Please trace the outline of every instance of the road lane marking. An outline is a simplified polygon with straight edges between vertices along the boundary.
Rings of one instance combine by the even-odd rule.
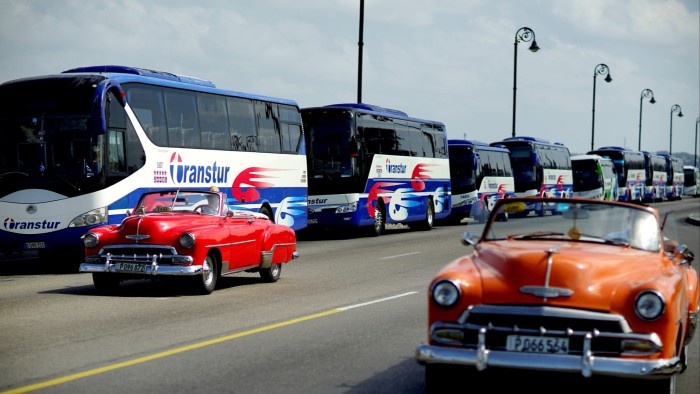
[[[413,252],[396,255],[383,257],[379,259],[385,260],[388,259],[392,259],[396,258],[403,257],[411,255],[419,254],[422,252],[417,251],[415,252]]]
[[[157,353],[109,365],[53,379],[0,392],[0,394],[20,394],[54,386],[80,379],[124,368],[189,351],[263,332],[330,315],[346,311],[352,309],[377,303],[387,301],[418,293],[416,292],[409,292],[358,304],[351,305],[293,319],[245,331],[188,345]]]
[[[337,308],[340,311],[344,311],[355,308],[369,305],[394,299],[414,294],[415,294],[419,293],[414,291],[413,292],[409,292],[397,295],[384,298],[367,302],[359,304],[350,305],[345,307]]]

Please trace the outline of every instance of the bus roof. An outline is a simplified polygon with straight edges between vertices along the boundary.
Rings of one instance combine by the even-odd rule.
[[[501,141],[494,142],[489,145],[496,146],[500,144],[507,146],[514,143],[517,145],[519,143],[530,145],[536,144],[541,145],[562,147],[568,149],[563,143],[557,142],[552,142],[548,140],[534,137],[524,136],[519,136],[515,137],[510,137],[506,138]]]
[[[613,162],[610,158],[595,154],[582,154],[580,155],[574,155],[570,157],[571,161],[586,160],[606,161]]]
[[[343,109],[358,112],[406,120],[416,121],[430,124],[439,125],[443,127],[446,126],[442,122],[411,117],[403,111],[392,109],[390,109],[374,105],[362,103],[340,103],[338,104],[334,104],[318,107],[303,108],[303,110],[334,109]]]
[[[95,66],[79,67],[63,71],[61,74],[87,75],[92,74],[99,74],[120,83],[131,82],[138,82],[155,85],[183,89],[209,93],[219,94],[273,102],[280,104],[292,105],[298,107],[298,104],[293,100],[272,97],[216,88],[215,84],[210,81],[202,79],[142,68],[114,65],[101,65]]]
[[[479,149],[495,151],[501,151],[509,153],[510,151],[503,145],[490,145],[487,143],[480,141],[473,140],[455,139],[448,139],[448,147],[451,145],[458,145],[473,146]]]

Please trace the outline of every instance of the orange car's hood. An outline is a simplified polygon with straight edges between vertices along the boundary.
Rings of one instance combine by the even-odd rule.
[[[619,287],[659,275],[662,269],[661,254],[637,250],[632,248],[579,242],[555,241],[511,241],[505,241],[481,243],[474,260],[481,274],[483,302],[490,304],[546,304],[598,310],[610,310],[612,299]],[[547,285],[549,250],[553,250]],[[654,276],[649,271],[656,271]]]

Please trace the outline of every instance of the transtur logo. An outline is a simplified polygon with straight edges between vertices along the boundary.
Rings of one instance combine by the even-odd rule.
[[[31,221],[27,222],[23,221],[16,221],[11,218],[6,218],[4,221],[4,228],[7,230],[42,230],[57,229],[61,221],[56,221],[50,222],[45,220],[41,221]]]
[[[175,184],[184,183],[192,183],[219,184],[228,182],[228,174],[230,170],[230,166],[219,166],[216,161],[209,165],[195,165],[181,164],[183,161],[179,153],[175,152],[171,155],[170,162],[170,175],[172,180]]]

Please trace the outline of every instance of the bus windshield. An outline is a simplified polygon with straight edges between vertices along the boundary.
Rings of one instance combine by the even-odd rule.
[[[68,196],[80,194],[98,187],[97,176],[102,168],[99,152],[103,136],[95,134],[91,129],[91,117],[94,93],[99,77],[57,77],[43,80],[21,80],[0,85],[0,131],[3,142],[0,146],[0,197],[28,187],[47,189]]]
[[[577,192],[580,191],[587,191],[603,187],[602,178],[602,172],[597,160],[589,159],[591,160],[572,160],[573,179],[574,181],[573,186],[573,190]]]
[[[516,187],[520,184],[532,184],[536,183],[536,175],[533,171],[532,152],[530,148],[525,146],[509,146],[508,148],[511,153],[511,160],[515,177]]]
[[[347,177],[352,176],[350,148],[352,133],[352,119],[347,111],[340,112],[328,112],[321,114],[316,114],[313,123],[304,118],[305,124],[309,125],[308,135],[311,140],[311,149],[313,160],[309,167],[310,175],[317,178],[327,177],[332,178]]]

